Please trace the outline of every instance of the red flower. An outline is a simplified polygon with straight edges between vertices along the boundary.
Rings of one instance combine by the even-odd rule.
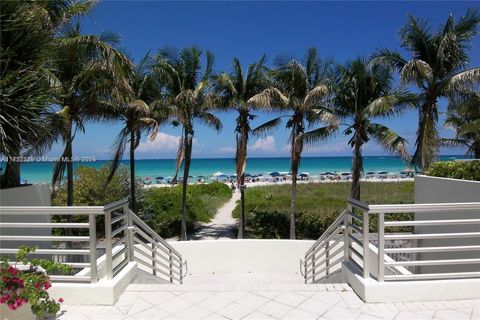
[[[47,289],[49,289],[51,287],[51,283],[48,281],[47,280],[44,284],[44,288]]]
[[[59,300],[59,303],[63,303],[64,301],[64,299],[63,298],[59,298],[58,302]]]

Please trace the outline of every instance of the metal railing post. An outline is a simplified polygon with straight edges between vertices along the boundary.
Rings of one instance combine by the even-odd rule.
[[[112,254],[113,256],[112,249],[112,225],[111,220],[112,222],[111,216],[112,212],[108,210],[104,211],[105,219],[104,218],[105,226],[105,247],[106,253],[105,251],[106,257],[105,265],[106,267],[106,276],[108,280],[112,279],[113,277],[113,267]]]
[[[155,243],[152,243],[152,262],[153,276],[155,276],[157,275],[156,266],[156,248]]]
[[[314,284],[315,280],[316,271],[315,268],[315,249],[312,254],[312,281]]]
[[[384,214],[383,212],[378,214],[378,281],[383,282],[384,280],[384,249],[385,245],[384,232]]]
[[[327,241],[325,247],[325,253],[326,269],[326,277],[330,276],[329,275],[329,242],[331,241]]]
[[[180,284],[183,284],[183,260],[180,256],[180,265],[179,263],[180,267]]]
[[[173,262],[172,251],[171,249],[167,250],[169,251],[169,270],[170,278],[170,282],[173,283]]]
[[[349,222],[350,214],[353,213],[353,209],[351,205],[349,203],[347,206],[347,211],[344,216],[344,227],[345,225],[344,234],[344,261],[346,262],[349,260],[350,256],[350,247],[349,249],[350,243],[350,238],[349,240],[350,231]]]
[[[365,278],[369,278],[369,225],[369,212],[367,211],[363,211],[362,209],[363,219],[363,277]]]
[[[97,247],[96,234],[96,218],[95,214],[91,213],[89,215],[89,235],[90,257],[90,269],[91,283],[96,283],[98,280],[97,259],[96,254]]]
[[[134,253],[133,234],[134,230],[133,221],[132,217],[130,213],[130,209],[128,208],[128,204],[123,205],[123,213],[126,214],[127,218],[127,244],[128,248],[127,249],[129,261],[132,262],[134,261]]]
[[[307,284],[307,262],[306,257],[303,263],[304,270],[304,274],[305,284]]]

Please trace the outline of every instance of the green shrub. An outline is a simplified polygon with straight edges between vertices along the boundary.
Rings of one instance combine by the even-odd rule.
[[[296,226],[297,239],[317,239],[346,207],[346,200],[350,194],[350,182],[339,182],[337,183],[318,183],[298,184],[297,189]],[[247,214],[246,225],[248,237],[253,238],[289,238],[289,217],[291,190],[291,185],[274,185],[270,186],[248,188],[245,197],[245,206]],[[401,203],[414,203],[414,186],[412,182],[396,182],[386,183],[364,182],[362,186],[362,200],[370,204]],[[234,217],[238,218],[240,209],[238,204],[233,213]],[[372,229],[376,224],[376,219],[372,216]],[[386,219],[396,219],[394,215],[387,215]],[[402,214],[402,218],[410,218],[410,216]]]
[[[75,169],[74,192],[74,206],[102,206],[128,197],[130,193],[129,170],[124,166],[120,166],[109,184],[105,187],[110,170],[110,166],[106,164],[99,169],[87,166],[80,166]],[[67,202],[67,187],[65,180],[57,191],[52,194],[52,206],[65,206]],[[97,216],[97,221],[96,225],[97,233],[101,238],[104,234],[104,216]],[[88,222],[88,217],[84,215],[74,215],[71,222],[80,223]],[[51,218],[55,222],[67,222],[67,216],[55,216]],[[88,234],[87,229],[73,229],[75,234],[82,235]],[[143,187],[137,186],[137,198],[142,198]],[[53,229],[55,234],[60,235],[65,235],[65,229]]]
[[[139,202],[139,214],[157,233],[166,238],[179,235],[181,220],[182,198],[182,186],[167,188],[153,188],[146,190],[143,197]],[[207,185],[192,185],[187,188],[187,227],[190,231],[196,222],[208,222],[215,214],[218,208],[231,198],[232,193],[229,187],[217,181]]]
[[[432,176],[449,178],[480,181],[480,160],[474,160],[472,161],[454,161],[436,162],[431,164],[428,169],[426,173],[427,175]]]

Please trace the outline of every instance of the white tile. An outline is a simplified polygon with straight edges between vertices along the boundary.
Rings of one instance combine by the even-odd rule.
[[[202,319],[213,313],[211,311],[198,305],[193,305],[191,306],[186,308],[179,311],[175,313],[175,317],[176,316],[181,319]]]
[[[171,299],[176,298],[174,297],[176,296],[171,293],[167,292],[147,292],[141,295],[141,299],[145,300],[153,305],[158,305],[162,304]]]
[[[321,316],[327,319],[354,319],[356,314],[349,309],[335,306],[330,309],[324,314]]]
[[[305,296],[298,294],[294,292],[285,292],[274,298],[274,300],[283,304],[289,305],[293,307],[295,307],[307,299]]]
[[[189,301],[185,299],[179,297],[175,297],[159,305],[159,307],[163,309],[172,314],[174,314],[180,311],[189,307],[189,306],[193,304]]]
[[[282,293],[281,291],[255,291],[255,295],[256,294],[260,295],[268,299],[273,299]]]
[[[358,320],[380,320],[378,319],[387,320],[394,320],[398,312],[394,311],[380,311],[376,312],[374,311],[372,312],[368,312],[362,313],[355,319]]]
[[[253,309],[256,309],[265,304],[269,302],[270,300],[262,296],[258,295],[254,293],[247,293],[247,294],[243,296],[237,301],[236,302],[247,307],[249,307]]]
[[[249,314],[241,320],[269,320],[273,319],[273,318],[267,315],[257,311],[250,314]]]
[[[308,299],[297,306],[297,309],[300,309],[319,316],[325,313],[331,308],[334,306],[332,304],[328,304],[317,300],[312,299]]]
[[[333,305],[340,301],[340,294],[337,292],[330,292],[326,291],[328,292],[318,292],[313,295],[312,296],[311,298],[328,304]]]
[[[285,315],[282,319],[296,320],[305,319],[316,319],[319,317],[318,316],[304,311],[299,309],[294,309]]]
[[[201,301],[197,304],[199,305],[210,310],[215,312],[220,309],[229,304],[232,302],[231,300],[223,297],[216,294],[212,294],[212,295]]]
[[[471,309],[470,312],[469,312],[465,310],[460,311],[460,310],[447,309],[445,310],[437,310],[434,315],[434,319],[451,320],[457,320],[470,319],[471,315]]]
[[[196,291],[192,291],[190,292],[183,292],[179,293],[178,297],[185,299],[193,303],[198,303],[198,302],[207,298],[213,294],[215,293]]]
[[[416,319],[423,320],[429,320],[433,317],[435,312],[433,311],[426,311],[419,310],[415,311],[400,311],[397,315],[395,319],[402,320]]]
[[[254,310],[251,308],[241,305],[237,303],[234,302],[230,304],[217,311],[217,313],[229,319],[235,320],[240,319],[253,312]]]
[[[245,291],[225,291],[221,292],[218,292],[217,294],[232,301],[236,301],[240,300],[243,296],[247,294],[247,292]]]
[[[148,309],[137,314],[128,316],[128,318],[137,319],[143,319],[147,320],[158,319],[162,319],[168,316],[170,314],[169,313],[157,307],[152,307]]]
[[[258,311],[259,311],[273,317],[280,318],[293,309],[293,308],[284,304],[279,303],[275,301],[271,301],[259,308],[258,307]]]

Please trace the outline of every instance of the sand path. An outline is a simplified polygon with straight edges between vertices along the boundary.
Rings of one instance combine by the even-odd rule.
[[[221,207],[218,210],[216,214],[212,220],[208,223],[202,223],[196,228],[195,233],[191,235],[191,240],[204,240],[227,239],[235,239],[237,236],[235,232],[235,227],[236,229],[238,223],[237,220],[232,217],[232,212],[236,206],[236,202],[240,199],[240,194],[238,191],[233,193],[232,198]]]

